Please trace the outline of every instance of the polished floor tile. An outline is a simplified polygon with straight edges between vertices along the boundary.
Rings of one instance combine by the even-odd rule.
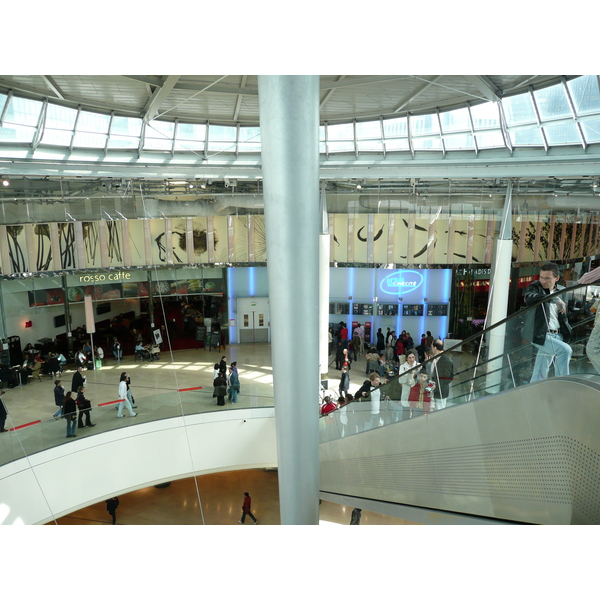
[[[117,516],[117,525],[237,525],[240,518],[244,492],[248,491],[252,498],[252,511],[261,525],[280,525],[277,470],[252,469],[211,474],[174,481],[167,487],[150,487],[120,495]],[[112,521],[104,501],[81,509],[47,524],[68,525],[111,525]],[[324,501],[319,505],[319,517],[322,524],[348,525],[353,508]],[[360,525],[401,525],[415,523],[363,510]],[[252,519],[247,518],[244,527],[253,525]]]

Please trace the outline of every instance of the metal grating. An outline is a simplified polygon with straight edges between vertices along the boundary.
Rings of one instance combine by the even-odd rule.
[[[513,501],[527,501],[571,505],[577,521],[598,524],[600,519],[600,455],[577,440],[564,436],[545,437],[456,448],[321,462],[322,479],[341,486],[357,486],[395,491],[401,496],[405,492],[462,496],[472,496]]]

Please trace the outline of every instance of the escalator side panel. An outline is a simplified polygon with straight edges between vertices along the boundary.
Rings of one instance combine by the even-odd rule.
[[[322,491],[514,521],[545,524],[600,523],[600,435],[600,386],[593,381],[572,376],[542,381],[427,415],[325,443],[320,445]]]

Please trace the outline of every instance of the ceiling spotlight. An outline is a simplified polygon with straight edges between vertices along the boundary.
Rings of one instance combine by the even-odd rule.
[[[598,187],[599,185],[600,180],[597,178],[593,180],[592,186],[594,189]]]
[[[8,178],[4,177],[2,177],[1,180],[2,186],[7,187],[10,185],[10,182]]]
[[[207,185],[206,181],[202,181],[200,184],[200,188],[205,189],[206,189]]]

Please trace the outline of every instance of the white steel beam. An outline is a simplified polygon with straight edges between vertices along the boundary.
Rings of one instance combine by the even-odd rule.
[[[239,94],[236,100],[236,103],[233,116],[233,120],[236,121],[238,120],[239,112],[240,110],[243,97],[243,94]],[[247,78],[247,75],[243,75],[241,84],[243,89],[245,87]]]
[[[492,102],[499,102],[501,98],[498,94],[498,90],[491,80],[485,76],[479,75],[467,75],[469,76],[464,76],[466,80],[478,89],[485,97],[487,99]]]
[[[41,75],[42,79],[43,79],[47,86],[58,98],[63,99],[65,98],[65,95],[60,88],[53,79],[53,78],[49,76]]]
[[[163,79],[161,86],[156,88],[146,104],[142,112],[142,118],[144,122],[148,122],[155,118],[158,113],[160,108],[181,76],[168,76]]]

